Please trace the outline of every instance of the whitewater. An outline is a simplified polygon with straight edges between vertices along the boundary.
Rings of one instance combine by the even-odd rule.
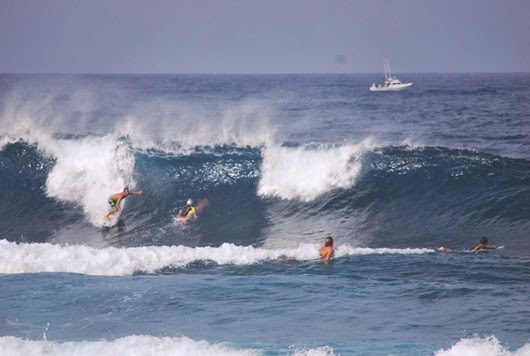
[[[400,93],[371,93],[367,90],[375,75],[0,75],[0,269],[1,289],[0,355],[100,354],[285,355],[393,354],[398,355],[530,355],[530,311],[527,306],[530,277],[530,189],[530,75],[514,74],[409,74],[416,86]],[[111,227],[104,225],[108,197],[127,186],[144,194],[126,198],[122,216]],[[211,202],[195,221],[183,225],[175,217],[189,198]],[[477,244],[482,235],[498,248],[475,254],[437,252],[440,245],[463,251]],[[330,265],[320,261],[318,251],[326,235],[334,236],[336,252]]]

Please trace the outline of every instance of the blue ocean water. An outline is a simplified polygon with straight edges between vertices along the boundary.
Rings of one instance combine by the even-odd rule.
[[[493,74],[432,74],[402,74],[402,80],[415,82],[408,91],[375,94],[367,90],[380,74],[300,75],[0,75],[0,355],[142,354],[149,355],[530,355],[530,239],[530,73]],[[127,186],[144,194],[127,198],[121,218],[111,228],[103,225],[108,196]],[[210,201],[196,221],[182,225],[176,217],[188,198]],[[479,253],[446,253],[435,251],[440,245],[460,250],[475,246],[483,235],[497,248]],[[335,258],[327,265],[317,257],[326,234],[335,237]]]

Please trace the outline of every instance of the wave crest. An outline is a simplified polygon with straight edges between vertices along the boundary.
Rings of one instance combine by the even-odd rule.
[[[491,336],[483,338],[478,337],[462,339],[447,350],[442,349],[435,352],[435,356],[472,356],[476,355],[487,356],[526,356],[530,355],[530,344],[526,344],[521,348],[511,353],[506,347],[502,346],[498,339],[494,336]]]
[[[333,189],[347,189],[352,187],[362,168],[361,158],[363,153],[373,148],[374,144],[370,138],[356,145],[348,144],[341,146],[325,146],[305,145],[297,148],[274,146],[265,148],[263,154],[262,175],[259,183],[258,194],[262,196],[270,196],[285,199],[298,199],[306,202],[314,200],[319,196]]]
[[[68,355],[124,355],[128,354],[149,355],[183,355],[187,354],[202,355],[215,355],[248,356],[261,354],[260,350],[245,349],[239,350],[231,346],[220,343],[213,344],[203,340],[197,341],[184,336],[178,337],[161,337],[142,335],[134,335],[120,338],[113,341],[102,340],[89,342],[85,341],[81,342],[67,342],[61,343],[44,340],[35,341],[31,340],[26,340],[10,336],[6,336],[0,337],[0,350],[3,355],[51,355],[55,356]]]
[[[238,246],[233,244],[225,243],[218,247],[152,246],[125,248],[110,248],[98,249],[82,245],[63,246],[46,243],[18,244],[4,240],[0,240],[0,273],[12,274],[17,273],[61,272],[94,275],[131,275],[137,272],[153,273],[166,267],[184,267],[196,261],[212,261],[220,265],[248,265],[276,259],[285,256],[289,256],[301,261],[318,260],[318,244],[300,244],[297,248],[274,249],[266,249],[249,246]],[[434,252],[429,249],[418,249],[358,248],[345,245],[336,248],[335,258],[353,255],[380,254],[418,254]]]

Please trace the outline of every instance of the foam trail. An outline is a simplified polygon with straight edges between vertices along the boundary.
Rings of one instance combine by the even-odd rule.
[[[245,349],[240,350],[220,343],[212,344],[206,341],[196,341],[184,336],[180,337],[159,337],[143,335],[121,337],[113,341],[98,341],[68,342],[60,343],[43,340],[36,341],[7,336],[0,337],[0,355],[43,355],[63,356],[72,355],[85,356],[99,355],[103,356],[132,354],[137,355],[203,355],[220,356],[224,355],[237,356],[249,356],[262,354],[259,350]]]
[[[284,199],[298,199],[304,201],[312,201],[322,194],[337,188],[347,189],[353,186],[362,166],[360,159],[362,154],[373,147],[372,139],[367,139],[357,145],[347,144],[339,147],[333,146],[313,146],[307,145],[295,148],[274,146],[267,146],[264,150],[264,155],[262,167],[262,176],[259,183],[258,190],[258,195],[277,197]]]
[[[435,356],[530,356],[530,344],[526,344],[521,348],[513,352],[511,352],[501,344],[495,336],[491,336],[483,338],[478,337],[462,339],[447,350],[439,350],[435,352]]]
[[[316,244],[302,244],[296,248],[280,249],[269,250],[250,246],[242,246],[226,243],[218,247],[152,246],[129,248],[110,248],[98,249],[82,245],[62,246],[47,243],[19,244],[0,239],[0,273],[10,274],[21,273],[56,272],[78,273],[92,275],[131,275],[137,272],[154,273],[162,268],[171,267],[183,267],[197,261],[212,261],[220,265],[248,265],[276,259],[284,256],[293,257],[299,260],[315,260],[319,258],[318,250],[320,246]],[[353,255],[380,254],[418,254],[434,252],[429,249],[386,249],[356,248],[345,244],[336,248],[335,258]]]

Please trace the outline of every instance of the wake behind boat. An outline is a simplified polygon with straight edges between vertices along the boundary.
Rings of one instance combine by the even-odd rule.
[[[390,67],[388,59],[384,64],[385,80],[383,84],[379,84],[373,83],[369,89],[373,92],[374,91],[398,91],[412,86],[413,82],[406,83],[402,83],[399,79],[394,76],[392,76]]]

